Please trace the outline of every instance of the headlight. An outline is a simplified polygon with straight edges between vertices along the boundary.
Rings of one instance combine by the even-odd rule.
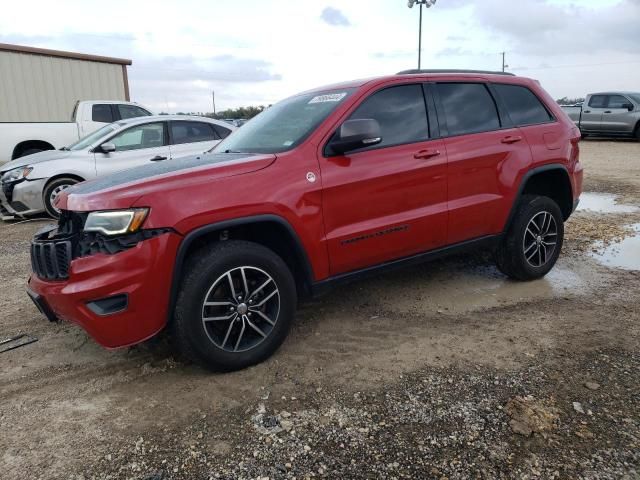
[[[21,180],[27,176],[33,169],[33,167],[27,166],[23,166],[10,170],[3,174],[1,179],[3,183],[8,183],[15,182]]]
[[[137,208],[135,209],[112,211],[103,211],[91,212],[88,216],[84,228],[84,232],[99,232],[108,235],[118,235],[128,233],[133,233],[139,230],[147,216],[149,208]]]

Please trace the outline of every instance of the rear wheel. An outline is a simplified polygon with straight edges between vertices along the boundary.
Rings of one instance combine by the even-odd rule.
[[[294,316],[296,304],[296,291],[293,276],[284,261],[272,251],[258,244],[242,241],[225,241],[196,253],[188,263],[178,296],[172,327],[172,334],[181,353],[193,361],[211,370],[220,371],[238,370],[263,361],[275,352],[287,336]]]
[[[523,195],[511,225],[496,252],[496,262],[499,270],[509,277],[519,280],[531,280],[543,277],[553,268],[560,253],[563,241],[564,229],[562,214],[557,204],[549,197],[530,195]]]
[[[61,177],[49,182],[45,187],[43,191],[43,204],[48,215],[54,218],[58,218],[60,214],[60,210],[55,205],[55,201],[62,191],[75,184],[79,181],[69,177]]]

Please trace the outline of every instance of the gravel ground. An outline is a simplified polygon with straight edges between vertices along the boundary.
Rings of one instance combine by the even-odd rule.
[[[566,224],[567,240],[558,265],[545,279],[528,283],[509,282],[492,266],[486,254],[456,257],[349,285],[318,300],[301,306],[290,338],[271,360],[241,372],[214,376],[176,359],[162,343],[111,352],[99,348],[74,324],[49,324],[39,315],[24,293],[30,235],[43,223],[0,225],[0,273],[4,281],[0,300],[2,337],[28,331],[40,341],[0,355],[0,478],[131,479],[379,478],[490,479],[501,478],[640,479],[640,304],[640,272],[603,267],[589,254],[630,234],[628,225],[640,222],[640,213],[609,214],[581,211]],[[620,201],[640,207],[640,143],[584,141],[582,147],[586,191],[616,193]]]

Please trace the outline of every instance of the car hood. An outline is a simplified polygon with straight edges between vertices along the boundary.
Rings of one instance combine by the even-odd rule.
[[[19,158],[3,164],[0,168],[0,171],[5,172],[16,168],[40,163],[55,160],[65,159],[75,152],[64,150],[47,150]]]
[[[66,190],[58,197],[56,204],[58,208],[76,211],[86,211],[128,208],[134,205],[136,200],[145,195],[158,192],[168,191],[175,187],[188,188],[198,183],[209,182],[222,178],[253,172],[267,167],[275,161],[276,156],[271,154],[206,153],[202,155],[185,157],[153,163],[81,183]]]

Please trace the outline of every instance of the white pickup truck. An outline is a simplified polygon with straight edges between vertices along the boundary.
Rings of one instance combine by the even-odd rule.
[[[70,122],[0,122],[0,165],[17,158],[46,150],[58,149],[73,143],[104,125],[118,120],[136,117],[152,115],[151,111],[135,103],[122,101],[79,101],[74,108]]]

